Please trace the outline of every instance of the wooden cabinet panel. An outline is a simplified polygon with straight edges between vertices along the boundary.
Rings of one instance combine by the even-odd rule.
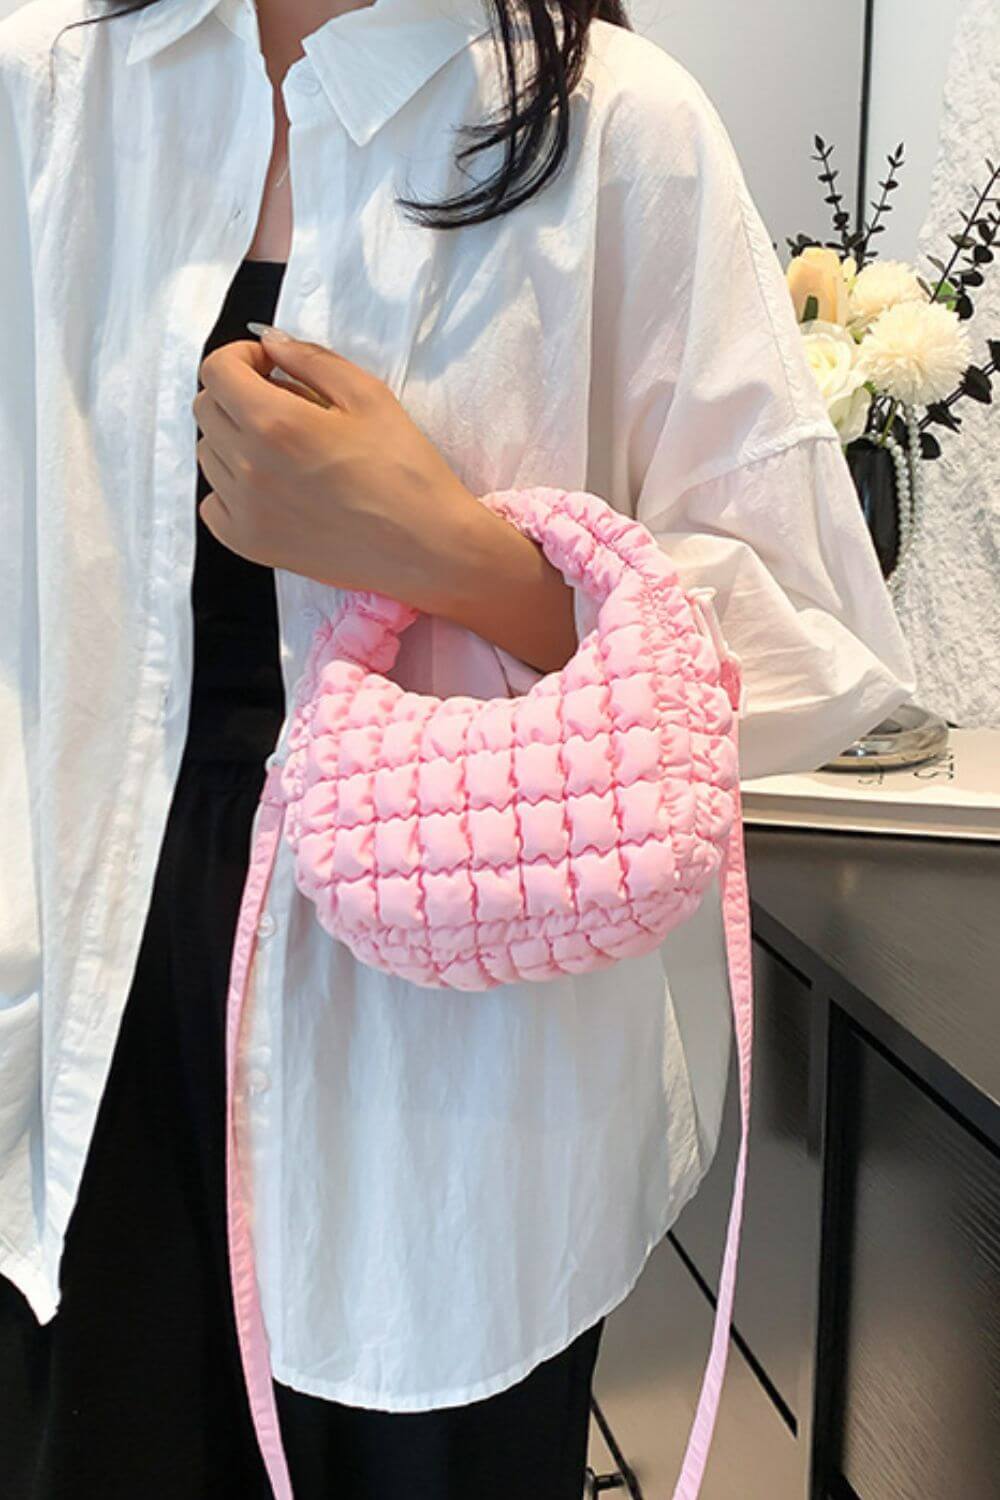
[[[848,1267],[836,1322],[841,1327],[840,1470],[861,1500],[990,1500],[1000,1492],[1000,1158],[933,1097],[853,1030],[845,1040],[846,1086],[836,1089],[844,1135],[844,1233],[836,1233],[834,1251]]]
[[[662,1500],[673,1493],[701,1384],[713,1323],[713,1310],[668,1239],[657,1245],[631,1294],[608,1316],[594,1377],[594,1393],[624,1455],[639,1482],[645,1500]],[[731,1346],[717,1428],[700,1500],[801,1500],[805,1493],[800,1448],[738,1349]],[[590,1461],[596,1472],[607,1472],[612,1466],[596,1425],[592,1423]]]
[[[755,989],[755,1036],[751,1127],[746,1202],[734,1325],[792,1414],[797,1416],[798,1392],[809,1340],[808,1297],[816,1263],[814,1189],[818,1169],[807,1156],[810,1027],[812,1023],[812,992],[799,974],[758,941],[754,945]],[[714,1294],[717,1287],[739,1137],[739,1120],[734,1051],[728,1096],[718,1154],[697,1195],[678,1220],[674,1235]]]

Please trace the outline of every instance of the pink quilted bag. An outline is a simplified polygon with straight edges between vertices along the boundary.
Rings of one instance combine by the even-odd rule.
[[[700,608],[680,586],[675,569],[646,528],[592,494],[537,488],[489,494],[483,501],[540,543],[549,560],[601,604],[597,624],[568,664],[515,699],[440,698],[409,692],[381,675],[396,659],[399,632],[416,618],[416,610],[375,593],[352,594],[343,612],[318,631],[281,781],[298,886],[314,902],[319,922],[365,963],[423,985],[482,990],[500,983],[586,972],[649,950],[694,910],[723,857],[737,810],[738,767],[731,688]]]
[[[568,663],[516,698],[439,697],[407,691],[384,675],[396,660],[400,635],[418,611],[372,591],[348,594],[340,610],[315,631],[289,720],[284,757],[271,757],[234,947],[228,1014],[228,1165],[231,1266],[243,1365],[261,1449],[279,1500],[292,1495],[273,1398],[233,1124],[237,1041],[258,919],[281,833],[294,853],[294,879],[325,929],[366,964],[423,985],[478,991],[508,982],[584,973],[651,950],[695,911],[714,876],[720,874],[740,1072],[743,1129],[709,1362],[675,1500],[694,1500],[700,1488],[725,1368],[744,1185],[750,1085],[751,953],[740,805],[737,725],[743,705],[740,666],[722,638],[707,591],[683,588],[675,568],[646,527],[587,492],[537,487],[493,492],[479,498],[540,544],[549,561],[599,605],[596,623]]]

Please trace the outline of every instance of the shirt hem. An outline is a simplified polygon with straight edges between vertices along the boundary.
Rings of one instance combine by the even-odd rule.
[[[301,1393],[350,1406],[394,1412],[413,1412],[465,1405],[497,1394],[521,1381],[541,1362],[560,1353],[580,1335],[625,1300],[635,1286],[653,1251],[675,1222],[700,1185],[707,1169],[699,1169],[694,1175],[686,1192],[672,1198],[657,1227],[647,1239],[636,1266],[622,1285],[595,1310],[587,1313],[573,1324],[566,1336],[552,1340],[501,1373],[463,1387],[450,1388],[433,1392],[389,1397],[363,1388],[350,1381],[330,1381],[306,1375],[281,1361],[271,1361],[272,1375],[277,1382]]]
[[[44,1271],[0,1235],[0,1273],[6,1276],[18,1289],[28,1302],[39,1324],[44,1325],[52,1320],[58,1308],[59,1298],[53,1294]]]

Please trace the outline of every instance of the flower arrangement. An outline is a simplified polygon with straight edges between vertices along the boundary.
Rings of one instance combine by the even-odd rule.
[[[1000,172],[987,158],[989,182],[977,195],[960,232],[951,236],[954,248],[947,263],[927,257],[940,275],[933,285],[906,261],[878,260],[871,241],[885,229],[880,220],[891,208],[888,195],[899,186],[895,173],[903,162],[903,143],[888,157],[889,173],[872,220],[853,232],[830,163],[832,152],[818,135],[815,145],[838,239],[824,244],[803,235],[787,240],[792,256],[785,274],[811,366],[849,460],[862,444],[879,449],[892,466],[895,490],[892,546],[878,546],[884,572],[898,588],[900,565],[912,544],[920,514],[921,462],[939,457],[941,448],[930,428],[936,424],[958,433],[962,422],[954,407],[963,399],[992,403],[991,379],[1000,367],[1000,340],[987,340],[989,363],[973,364],[971,341],[963,325],[973,314],[972,290],[982,285],[1000,228],[995,189]],[[861,491],[874,472],[864,456],[854,470]],[[869,513],[870,494],[860,496],[874,533],[876,517]]]

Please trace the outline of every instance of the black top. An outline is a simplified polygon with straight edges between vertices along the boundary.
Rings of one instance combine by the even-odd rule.
[[[243,558],[219,541],[204,523],[199,510],[192,598],[195,625],[193,675],[185,760],[192,761],[220,760],[262,762],[273,748],[284,716],[284,691],[280,666],[278,622],[273,569]],[[222,344],[254,337],[245,326],[248,319],[265,322],[272,320],[285,268],[285,262],[244,260],[237,269],[215,327],[204,346],[204,356]],[[197,501],[199,505],[212,488],[198,465]]]

